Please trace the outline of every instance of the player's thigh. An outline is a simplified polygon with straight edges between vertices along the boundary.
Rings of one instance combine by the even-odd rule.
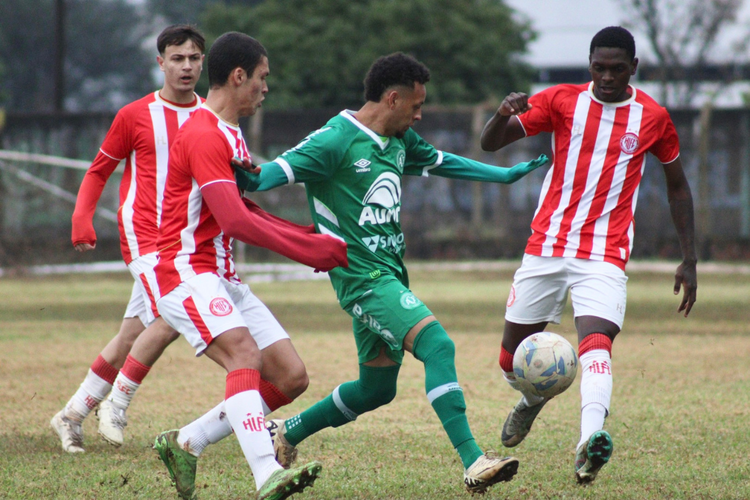
[[[134,287],[134,293],[137,288],[140,299],[137,310],[140,317],[146,326],[150,325],[158,315],[158,310],[156,306],[156,298],[153,292],[156,282],[156,278],[153,270],[158,261],[156,251],[139,257],[131,262],[128,266],[129,271],[133,277],[135,282]],[[133,294],[130,299],[134,299]]]
[[[559,324],[567,297],[569,287],[564,259],[555,257],[542,257],[526,254],[523,259],[522,266],[515,272],[514,279],[506,305],[505,319],[510,322],[525,325],[550,322]]]
[[[290,339],[288,334],[266,305],[256,296],[252,292],[246,284],[231,283],[222,279],[223,284],[242,316],[259,349],[263,350],[281,340]],[[292,355],[297,357],[295,351]]]
[[[362,296],[351,303],[344,309],[353,317],[353,329],[358,351],[359,364],[363,364],[376,358],[385,346],[386,354],[392,361],[401,364],[403,357],[403,342],[410,329],[420,321],[433,313],[412,292],[394,277],[384,276],[373,282],[368,290]]]
[[[570,294],[575,318],[590,316],[607,320],[622,328],[626,308],[627,296],[627,277],[622,269],[611,263],[579,259],[573,259],[569,266],[569,270],[571,285]]]
[[[201,355],[212,342],[225,331],[237,328],[248,328],[240,310],[234,303],[229,293],[222,283],[219,277],[211,273],[204,273],[193,277],[185,281],[157,301],[158,311],[162,317],[172,328],[181,333],[196,351],[196,355]]]

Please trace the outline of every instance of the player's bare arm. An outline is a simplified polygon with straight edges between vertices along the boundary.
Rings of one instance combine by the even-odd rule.
[[[663,165],[666,177],[668,197],[672,219],[676,229],[683,257],[683,261],[678,267],[675,275],[674,294],[678,294],[681,287],[683,290],[683,296],[677,312],[684,312],[684,316],[687,317],[697,299],[697,272],[696,268],[697,260],[694,238],[694,215],[692,195],[679,156],[675,161]]]
[[[503,100],[497,111],[485,126],[480,139],[482,149],[486,151],[495,151],[515,141],[524,137],[525,133],[519,121],[514,117],[529,110],[532,106],[528,101],[528,96],[524,93],[519,93],[513,92],[507,96]]]

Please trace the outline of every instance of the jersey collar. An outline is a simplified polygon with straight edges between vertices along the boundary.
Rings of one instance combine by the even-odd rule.
[[[593,85],[594,85],[593,81],[589,83],[588,89],[588,93],[591,99],[596,102],[604,106],[615,107],[620,107],[629,105],[635,101],[637,92],[636,88],[631,85],[628,85],[631,91],[631,96],[626,100],[614,103],[612,102],[606,102],[601,100],[596,97],[593,91]]]
[[[349,121],[370,137],[382,150],[386,149],[390,142],[390,138],[385,141],[383,141],[379,135],[358,121],[353,115],[356,111],[348,110],[344,110],[340,112],[340,115]]]

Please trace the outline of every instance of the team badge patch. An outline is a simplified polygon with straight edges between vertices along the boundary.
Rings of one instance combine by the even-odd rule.
[[[211,313],[215,316],[226,316],[230,314],[233,310],[232,304],[226,299],[222,297],[218,297],[211,300],[209,304],[209,309]]]
[[[622,151],[627,154],[632,154],[638,149],[639,143],[639,139],[637,135],[631,132],[628,132],[620,138],[620,146]]]
[[[411,292],[403,293],[400,299],[400,303],[403,308],[409,310],[413,309],[421,305],[421,301]]]
[[[509,296],[507,300],[506,307],[509,308],[513,305],[516,299],[516,295],[514,286],[512,285]]]

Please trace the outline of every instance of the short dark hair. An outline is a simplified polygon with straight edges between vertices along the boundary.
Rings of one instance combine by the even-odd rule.
[[[163,55],[167,47],[171,45],[179,46],[190,39],[203,53],[205,49],[205,39],[203,35],[196,26],[185,24],[177,24],[166,27],[157,38],[157,47],[159,54]]]
[[[598,47],[615,48],[620,48],[626,51],[631,60],[635,59],[636,50],[634,38],[628,30],[619,26],[610,26],[601,30],[592,38],[590,46],[590,56],[594,51]]]
[[[386,90],[394,86],[405,86],[413,89],[416,83],[424,84],[430,80],[430,70],[423,64],[411,56],[401,52],[397,52],[379,58],[372,64],[364,80],[364,96],[366,101],[379,102]]]
[[[260,42],[246,34],[237,32],[228,32],[218,37],[211,47],[208,54],[208,75],[210,88],[221,87],[226,83],[231,72],[240,66],[250,77],[265,55],[267,58],[267,51]]]

